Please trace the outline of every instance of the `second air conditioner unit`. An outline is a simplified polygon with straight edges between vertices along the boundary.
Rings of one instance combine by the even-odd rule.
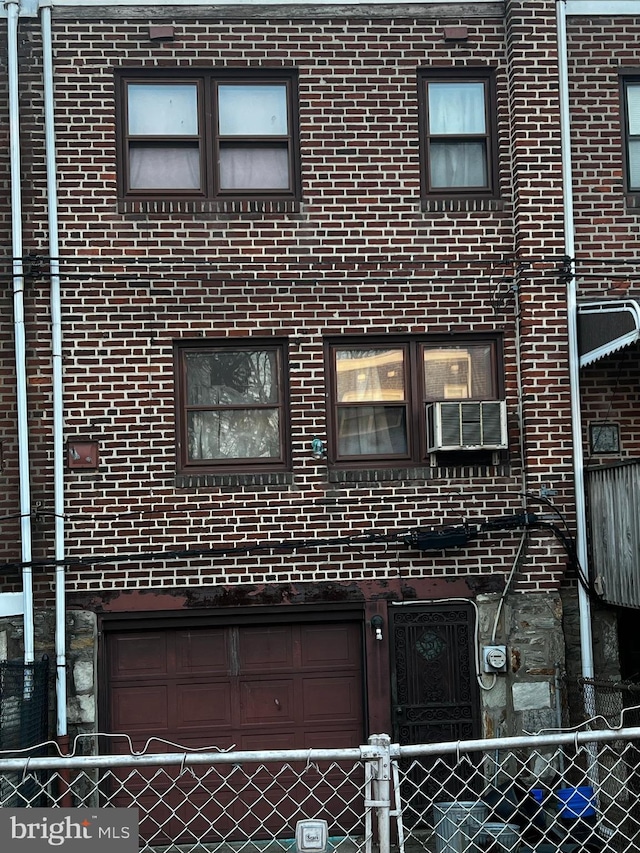
[[[427,405],[427,433],[428,452],[467,450],[498,450],[508,448],[506,401],[462,401],[460,402],[438,402]]]

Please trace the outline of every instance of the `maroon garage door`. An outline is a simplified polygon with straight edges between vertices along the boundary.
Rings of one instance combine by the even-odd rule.
[[[358,746],[364,737],[361,625],[356,622],[346,622],[129,630],[120,630],[106,635],[109,731],[129,735],[138,751],[152,737],[151,751],[171,751],[166,742],[190,748],[214,747],[239,750]],[[143,794],[144,782],[126,784],[130,792],[118,795],[116,805],[129,805],[133,794],[145,813],[152,808],[150,828],[165,821],[178,802],[183,802],[192,777],[188,775],[176,785],[168,780],[161,804]],[[202,819],[221,835],[228,833],[237,817],[234,812],[244,812],[241,835],[255,834],[256,827],[242,802],[229,802],[222,814],[213,814],[208,806]],[[181,821],[188,818],[189,805],[177,806],[179,824],[169,819],[165,826],[167,836],[179,837]],[[203,793],[192,789],[192,807]],[[112,747],[116,750],[127,748],[118,738]],[[201,822],[199,818],[190,825],[193,832]],[[276,829],[268,819],[264,828]],[[166,817],[158,811],[167,808]]]
[[[130,734],[137,749],[151,736],[189,747],[217,746],[222,748],[253,749],[307,747],[338,747],[360,745],[363,735],[362,662],[360,627],[357,623],[302,624],[119,632],[108,638],[108,684],[110,732]]]

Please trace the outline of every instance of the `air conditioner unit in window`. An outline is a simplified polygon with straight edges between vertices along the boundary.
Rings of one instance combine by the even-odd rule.
[[[460,402],[438,402],[427,405],[427,432],[428,452],[487,449],[492,451],[508,447],[507,432],[506,401],[462,401]]]

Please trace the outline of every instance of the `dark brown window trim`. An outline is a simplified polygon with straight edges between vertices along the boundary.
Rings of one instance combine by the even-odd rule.
[[[486,66],[465,66],[452,68],[446,67],[426,67],[418,70],[419,137],[420,145],[421,179],[421,200],[424,208],[434,200],[448,201],[453,200],[499,200],[500,193],[497,124],[497,101],[495,75],[494,69]],[[449,81],[483,82],[486,87],[487,96],[485,102],[487,158],[487,186],[476,188],[461,187],[433,188],[429,186],[429,144],[427,94],[427,83],[432,82],[447,82]]]
[[[288,343],[285,338],[229,338],[174,341],[175,410],[176,428],[176,486],[180,481],[182,489],[206,485],[261,485],[282,484],[282,476],[276,476],[274,481],[272,475],[283,475],[291,471],[291,452],[289,428],[290,416],[288,373]],[[188,433],[186,419],[186,379],[185,356],[191,352],[262,351],[275,353],[278,367],[279,396],[272,406],[279,410],[280,458],[228,459],[217,461],[211,459],[199,460],[188,460],[187,455]],[[224,483],[214,482],[220,478],[225,479]]]
[[[468,466],[493,467],[493,457],[482,451],[483,457],[472,460],[468,451],[460,451],[452,461],[451,454],[426,454],[426,425],[423,411],[424,403],[421,384],[422,373],[421,362],[423,346],[434,347],[460,346],[486,343],[492,345],[492,378],[495,389],[495,400],[504,399],[503,350],[503,335],[497,333],[472,333],[401,336],[356,336],[332,337],[325,340],[325,373],[327,378],[328,400],[328,466],[331,471],[374,471],[373,479],[380,479],[379,472],[385,470],[400,472],[438,470]],[[407,355],[406,399],[407,413],[407,454],[402,456],[363,456],[339,458],[337,451],[338,440],[336,376],[333,367],[333,351],[340,348],[364,348],[369,347],[404,349]],[[404,473],[389,479],[405,479]],[[500,463],[505,462],[505,454],[500,454]],[[433,456],[437,466],[433,467]]]
[[[227,68],[194,66],[187,68],[116,68],[116,105],[118,194],[120,201],[165,202],[172,204],[178,202],[249,202],[253,201],[286,202],[301,201],[301,172],[300,168],[298,70],[291,67],[267,67]],[[218,185],[215,151],[218,146],[214,112],[204,106],[213,102],[216,83],[281,82],[287,86],[288,133],[290,184],[289,190],[222,190]],[[193,191],[162,189],[154,190],[133,190],[128,187],[127,83],[173,83],[194,82],[200,93],[198,108],[200,125],[199,137],[201,170],[203,183],[202,189]]]
[[[629,149],[630,136],[628,122],[627,97],[626,93],[628,84],[634,84],[640,86],[640,68],[623,68],[618,68],[619,80],[619,91],[620,107],[619,114],[622,145],[622,171],[626,208],[632,210],[640,207],[640,187],[630,188]]]

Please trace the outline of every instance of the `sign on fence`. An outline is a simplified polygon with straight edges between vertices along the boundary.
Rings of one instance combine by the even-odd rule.
[[[138,809],[132,808],[0,808],[0,848],[18,853],[51,853],[52,848],[67,853],[87,853],[89,841],[92,853],[138,853]]]

